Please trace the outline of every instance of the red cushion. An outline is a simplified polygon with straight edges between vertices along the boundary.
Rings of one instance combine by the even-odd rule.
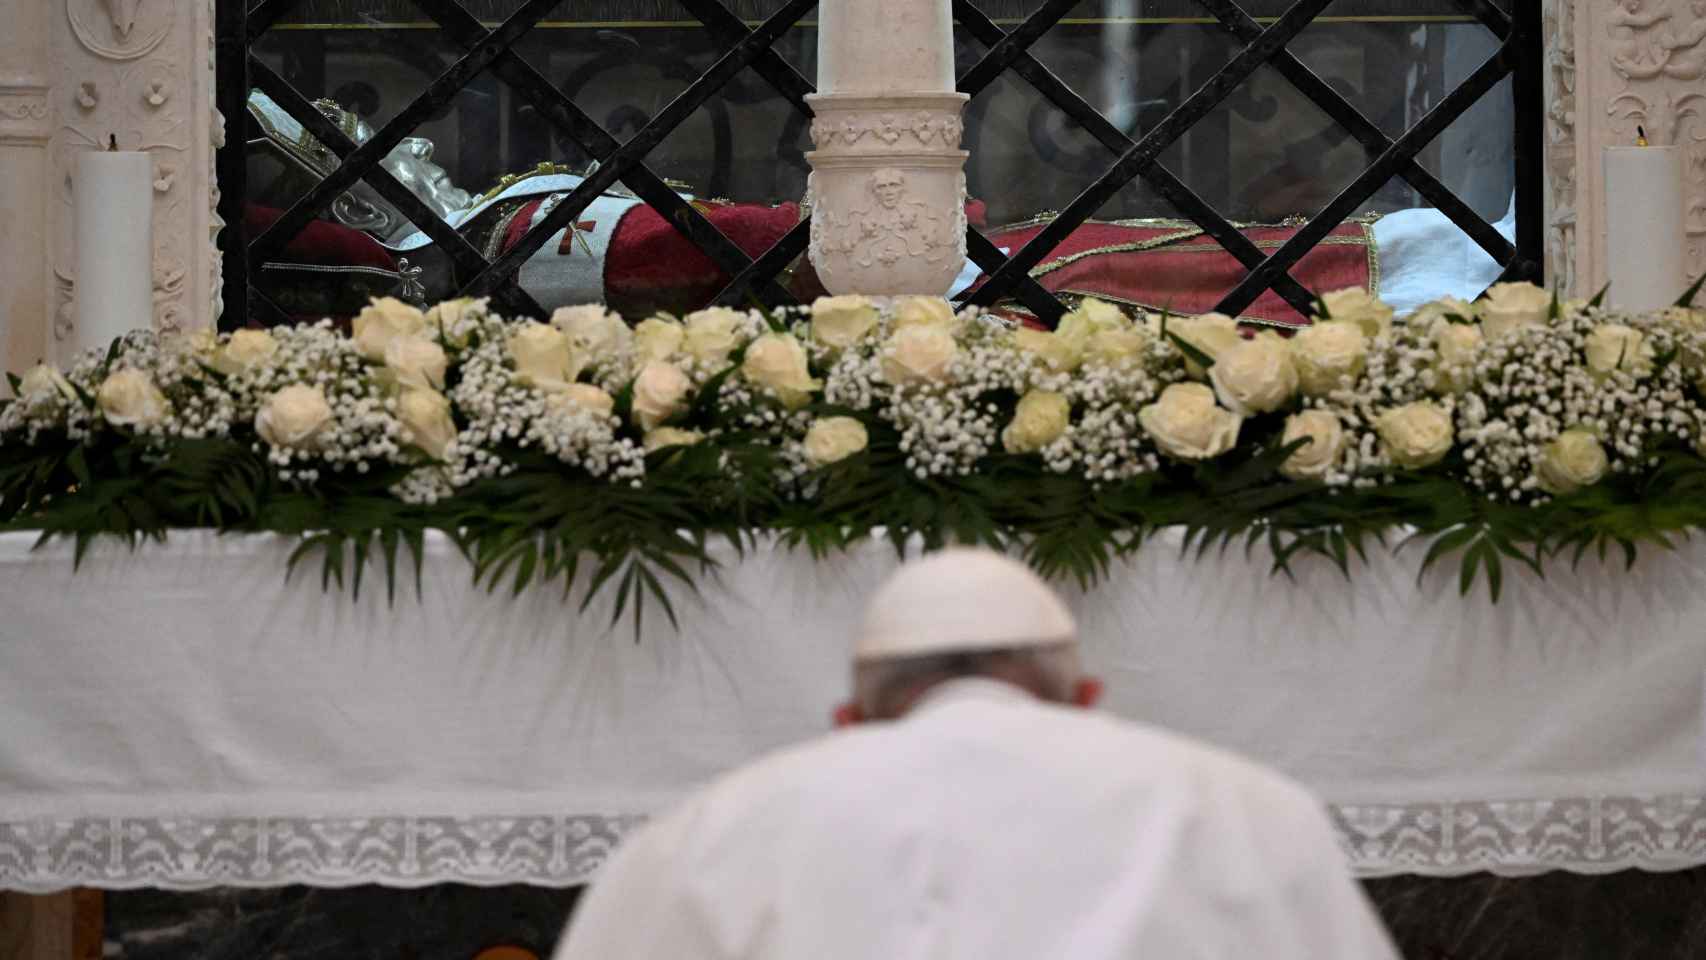
[[[317,219],[312,221],[297,234],[273,260],[277,262],[337,266],[358,266],[396,271],[398,265],[391,253],[365,232]],[[245,206],[244,228],[247,237],[254,238],[272,226],[283,214],[281,210],[247,202]]]

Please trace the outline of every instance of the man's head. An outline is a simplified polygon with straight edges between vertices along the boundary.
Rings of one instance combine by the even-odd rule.
[[[897,168],[885,167],[873,172],[870,183],[872,192],[883,207],[891,210],[897,208],[905,193],[905,174]]]
[[[988,550],[950,549],[904,566],[877,591],[868,606],[855,648],[854,700],[836,712],[838,725],[903,716],[929,689],[956,678],[979,677],[1008,683],[1046,701],[1091,706],[1099,696],[1100,684],[1080,674],[1074,621],[1059,597],[1024,565]]]

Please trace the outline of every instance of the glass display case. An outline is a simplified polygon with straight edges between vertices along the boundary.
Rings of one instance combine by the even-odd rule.
[[[307,0],[260,4],[247,32],[251,68],[243,196],[247,239],[263,235],[339,166],[339,150],[320,141],[276,85],[285,84],[357,145],[414,109],[420,120],[383,158],[391,199],[364,178],[335,193],[293,237],[268,236],[245,265],[266,317],[347,313],[378,292],[425,300],[454,295],[485,274],[474,259],[453,257],[413,204],[394,202],[399,184],[493,264],[612,151],[641,132],[744,37],[784,7],[783,0],[713,3],[670,0]],[[604,299],[625,312],[689,308],[716,298],[797,299],[817,292],[800,250],[772,256],[775,275],[730,290],[741,265],[768,252],[802,220],[811,120],[801,100],[816,72],[817,23],[810,13],[783,28],[752,68],[736,71],[642,154],[650,188],[625,173],[500,281],[516,309],[548,310],[574,300]],[[1157,155],[1161,168],[1268,254],[1361,178],[1379,153],[1294,81],[1299,65],[1390,143],[1420,122],[1501,49],[1500,9],[1480,0],[1339,0],[1285,44],[1292,75],[1266,62]],[[1360,280],[1410,299],[1426,288],[1457,295],[1497,278],[1515,259],[1520,127],[1509,76],[1481,96],[1415,156],[1417,166],[1463,205],[1442,215],[1408,176],[1386,177],[1322,243],[1360,247],[1361,270],[1300,260],[1291,272],[1306,287]],[[1049,6],[1053,22],[1024,53],[1131,142],[1141,140],[1242,53],[1248,39],[1227,27],[1230,3],[1200,0],[962,1],[955,59],[962,77],[989,53],[991,40]],[[1003,72],[974,95],[964,115],[972,221],[995,249],[1009,254],[1106,171],[1118,155],[1021,71]],[[1124,256],[1105,285],[1081,268],[1058,294],[1099,293],[1136,304],[1217,303],[1251,266],[1223,250],[1227,238],[1141,175],[1094,209],[1089,251],[1139,244],[1156,259]],[[494,64],[421,109],[416,99],[456,68],[478,33],[497,29],[520,10],[536,20]],[[510,81],[519,63],[603,132],[579,137],[551,119],[552,103]],[[1239,311],[1255,319],[1296,317],[1297,296],[1282,285]],[[1205,264],[1188,296],[1142,277],[1151,261],[1168,273]],[[1288,10],[1283,0],[1248,0],[1242,12],[1264,27]],[[1432,250],[1427,277],[1392,259]],[[708,225],[737,249],[700,254]],[[956,293],[974,292],[986,264],[968,264]],[[675,283],[657,275],[665,262],[697,276]],[[660,181],[686,202],[658,211]],[[1466,233],[1456,222],[1466,211],[1482,222]],[[1403,228],[1381,249],[1394,217]]]

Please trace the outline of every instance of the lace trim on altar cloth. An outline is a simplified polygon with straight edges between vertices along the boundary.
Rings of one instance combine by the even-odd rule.
[[[1331,806],[1330,815],[1342,846],[1358,875],[1369,877],[1405,874],[1445,876],[1483,871],[1512,875],[1561,870],[1577,873],[1604,873],[1627,869],[1672,870],[1706,865],[1706,795],[1645,797],[1602,797],[1511,801]]]
[[[623,835],[644,821],[640,816],[521,816],[513,817],[432,817],[205,819],[123,818],[0,822],[0,890],[47,892],[73,887],[187,889],[305,885],[332,887],[373,884],[406,888],[436,884],[573,886],[587,882],[607,859]],[[1632,868],[1667,870],[1706,865],[1706,796],[1673,797],[1606,797],[1518,801],[1334,806],[1329,810],[1342,847],[1358,875],[1452,875],[1483,871],[1516,875],[1555,870],[1598,874]]]

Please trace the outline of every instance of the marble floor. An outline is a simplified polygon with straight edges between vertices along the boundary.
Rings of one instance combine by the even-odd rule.
[[[482,889],[449,885],[408,892],[371,887],[344,890],[287,889],[173,894],[150,891],[110,893],[106,898],[105,960],[473,960],[488,950],[490,960],[548,956],[578,893],[521,887]],[[1706,957],[1706,868],[1669,874],[1630,872],[1601,877],[1554,874],[1516,880],[1484,876],[1449,879],[1394,878],[1366,884],[1409,960],[1678,960]]]

